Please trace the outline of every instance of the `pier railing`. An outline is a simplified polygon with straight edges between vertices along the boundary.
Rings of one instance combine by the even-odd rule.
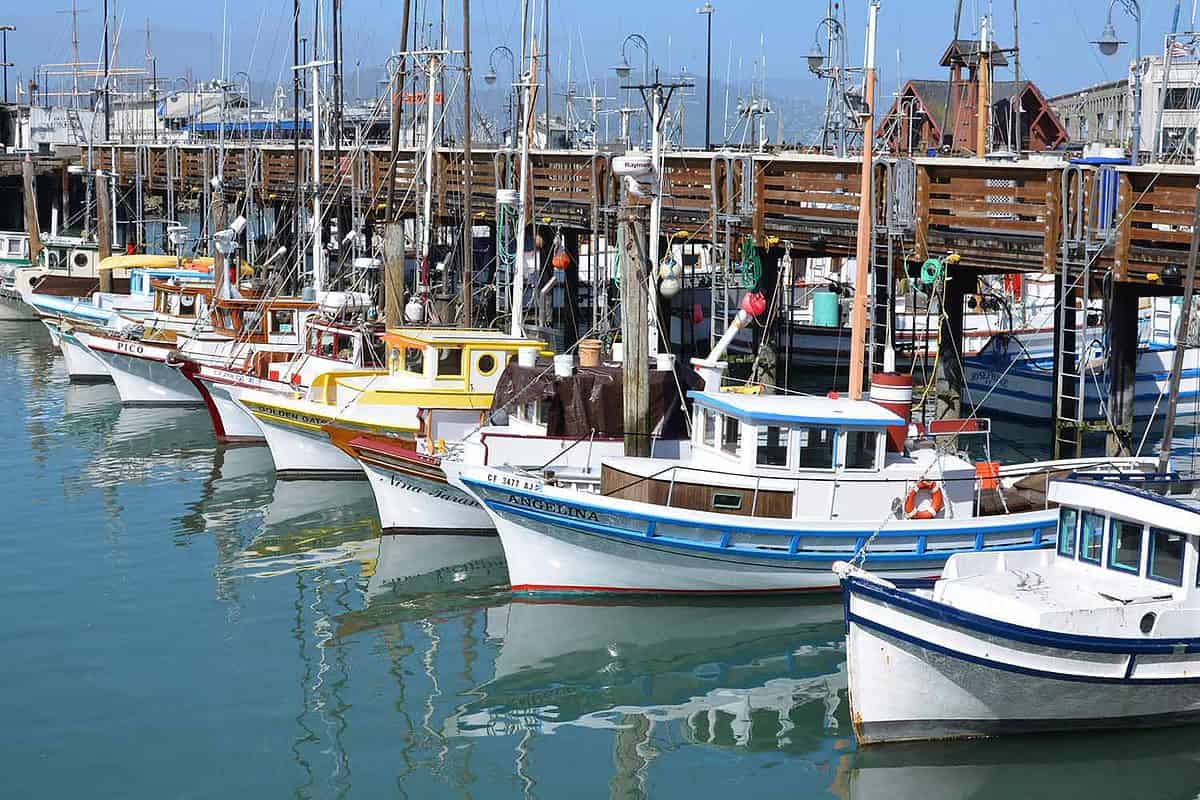
[[[1016,162],[944,157],[914,159],[913,228],[902,242],[908,261],[958,252],[962,267],[985,271],[1055,272],[1057,266],[1064,204],[1081,207],[1091,230],[1106,232],[1093,253],[1097,275],[1111,268],[1115,279],[1176,289],[1188,246],[1199,169],[1177,165],[1115,168],[1102,187],[1090,171],[1081,191],[1062,197],[1063,159],[1037,156]],[[860,195],[859,160],[811,154],[683,151],[666,155],[663,182],[663,234],[706,243],[727,230],[734,238],[752,234],[760,244],[788,248],[798,255],[852,256]],[[299,150],[299,185],[293,147],[277,143],[228,146],[222,164],[214,144],[116,145],[95,148],[93,166],[118,173],[118,184],[185,196],[198,194],[219,170],[227,193],[255,192],[258,200],[288,202],[307,188],[312,154],[307,146]],[[542,151],[531,153],[531,223],[591,232],[611,229],[620,191],[605,151]],[[387,146],[370,146],[358,154],[326,148],[322,155],[323,194],[337,204],[356,196],[382,209],[391,176],[394,214],[409,218],[421,210],[422,151],[402,148],[393,164]],[[477,223],[494,221],[496,189],[518,185],[517,156],[509,149],[475,149],[473,156],[472,206]],[[460,150],[442,149],[434,152],[434,207],[436,216],[449,222],[461,214],[463,158]],[[889,173],[882,168],[877,178],[877,204]]]

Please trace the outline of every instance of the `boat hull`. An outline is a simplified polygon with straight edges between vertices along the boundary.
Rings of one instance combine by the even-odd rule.
[[[359,459],[374,493],[382,527],[386,531],[434,531],[446,533],[470,533],[495,535],[495,527],[486,511],[466,493],[442,480],[418,475],[414,471],[387,466],[374,459]]]
[[[70,380],[81,382],[111,381],[111,377],[108,367],[69,331],[64,331],[47,323],[47,328],[62,354]]]
[[[537,593],[577,592],[671,594],[677,593],[728,594],[837,590],[838,584],[831,568],[836,561],[852,558],[857,545],[871,536],[870,526],[840,525],[826,530],[821,522],[736,517],[711,525],[707,519],[725,516],[656,507],[607,497],[589,497],[578,492],[555,491],[535,480],[468,469],[460,480],[487,507],[503,542],[513,590]],[[880,545],[887,551],[867,558],[892,580],[925,581],[937,578],[951,553],[980,548],[1040,548],[1043,534],[1050,537],[1055,523],[1054,512],[1032,512],[1002,520],[934,521],[940,524],[929,529],[911,521],[897,522],[893,542],[912,539],[912,546]],[[918,541],[922,529],[930,536],[929,549]],[[945,545],[932,545],[936,535],[946,536]],[[798,544],[812,537],[813,547]]]
[[[0,321],[29,321],[38,319],[35,310],[18,295],[11,290],[0,291]]]
[[[182,373],[179,368],[167,362],[174,347],[135,340],[118,339],[77,330],[76,336],[107,368],[124,405],[203,405],[203,400],[196,388]]]
[[[859,578],[848,578],[843,584],[846,614],[851,718],[860,744],[1110,728],[1156,727],[1200,721],[1200,657],[1195,653],[1150,653],[1152,639],[1127,640],[1061,635],[1013,626],[956,611],[943,604]]]
[[[217,441],[228,444],[265,444],[266,440],[262,429],[254,415],[238,401],[246,388],[262,388],[244,386],[232,380],[206,375],[198,364],[191,362],[181,366],[183,373],[193,384],[202,398],[210,417]]]
[[[283,477],[325,476],[360,477],[363,471],[359,462],[335,446],[319,424],[282,419],[272,413],[251,405],[247,407],[252,413],[270,450],[277,474]]]

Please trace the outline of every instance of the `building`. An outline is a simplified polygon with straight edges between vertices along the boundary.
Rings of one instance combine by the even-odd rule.
[[[906,83],[879,126],[876,137],[896,153],[923,154],[930,151],[950,153],[974,152],[976,148],[979,114],[979,41],[958,39],[950,43],[939,64],[950,71],[949,80],[911,80]],[[990,82],[991,109],[988,141],[989,151],[1045,151],[1062,147],[1068,139],[1066,130],[1035,84],[1029,81],[995,81]],[[1002,52],[995,50],[989,56],[991,70],[1008,64]]]
[[[1155,55],[1143,59],[1143,76],[1139,152],[1157,160],[1197,164],[1196,130],[1200,125],[1200,63],[1192,56],[1166,64],[1162,56]],[[1048,101],[1062,119],[1073,142],[1086,146],[1093,145],[1119,146],[1128,150],[1132,133],[1133,94],[1131,81],[1127,78],[1099,84],[1052,98]]]

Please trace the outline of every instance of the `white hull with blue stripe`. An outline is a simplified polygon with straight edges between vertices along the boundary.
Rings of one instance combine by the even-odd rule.
[[[965,402],[986,413],[1045,420],[1053,416],[1052,402],[1054,385],[1053,359],[1049,356],[1021,357],[1010,367],[1011,359],[986,352],[981,356],[964,358]],[[1138,351],[1134,406],[1134,416],[1140,420],[1164,414],[1173,349],[1157,346]],[[1200,348],[1191,348],[1186,352],[1179,393],[1181,411],[1200,400]],[[1095,420],[1104,419],[1103,406],[1107,406],[1108,372],[1098,368],[1094,373],[1087,372],[1085,418]]]
[[[840,564],[847,624],[847,652],[852,719],[860,744],[1088,729],[1163,726],[1200,720],[1200,626],[1197,622],[1197,533],[1200,529],[1200,501],[1194,492],[1181,499],[1145,482],[1109,479],[1055,481],[1050,500],[1061,503],[1057,550],[1013,553],[972,553],[954,557],[931,592],[902,590],[875,573]]]
[[[48,330],[63,356],[65,365],[70,379],[74,381],[92,381],[111,380],[111,375],[106,364],[81,342],[70,327],[61,325],[57,321],[43,320]]]
[[[561,489],[518,473],[485,468],[467,468],[460,478],[489,511],[504,545],[513,590],[538,593],[580,592],[691,593],[729,594],[836,590],[837,581],[831,570],[835,562],[852,558],[879,526],[864,522],[751,518],[667,508],[650,511],[647,504]],[[1041,546],[1042,536],[1051,537],[1055,522],[1054,511],[1037,511],[1001,517],[954,520],[892,520],[880,531],[869,562],[893,580],[929,581],[938,577],[949,554],[979,548],[1018,549]]]

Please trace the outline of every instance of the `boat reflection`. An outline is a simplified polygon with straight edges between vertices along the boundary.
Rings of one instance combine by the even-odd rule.
[[[447,736],[494,736],[521,732],[552,733],[563,725],[629,731],[648,742],[655,734],[697,743],[807,753],[827,749],[848,723],[839,697],[846,688],[840,605],[814,604],[789,598],[753,603],[711,599],[675,602],[540,602],[523,599],[487,611],[487,636],[500,640],[494,677],[471,692],[477,697],[446,722]]]
[[[1079,797],[1093,799],[1142,797],[1195,797],[1200,783],[1200,757],[1192,740],[1196,727],[1146,731],[1015,737],[1004,739],[899,744],[867,748],[844,756],[833,786],[835,796],[850,799],[926,800],[931,797],[952,797],[961,800],[995,800]]]

